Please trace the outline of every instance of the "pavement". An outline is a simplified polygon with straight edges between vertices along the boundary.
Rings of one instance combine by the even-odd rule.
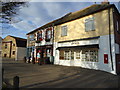
[[[118,75],[114,75],[110,73],[102,71],[97,70],[87,69],[79,67],[62,66],[58,65],[42,65],[27,63],[22,62],[24,61],[5,60],[2,61],[2,66],[4,69],[4,81],[8,83],[8,84],[12,86],[13,84],[13,79],[15,76],[19,76],[20,82],[19,80],[19,84],[20,88],[120,88],[120,76]]]

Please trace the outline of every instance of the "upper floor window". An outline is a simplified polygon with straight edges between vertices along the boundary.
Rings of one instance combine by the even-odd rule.
[[[95,30],[94,19],[94,17],[90,18],[89,18],[85,20],[85,30],[86,32],[89,31]]]
[[[120,31],[119,21],[117,19],[117,24],[116,22],[117,27],[116,27],[118,32],[119,31]]]
[[[39,31],[37,34],[37,39],[38,41],[42,41],[42,31]]]
[[[35,39],[35,38],[34,34],[32,34],[29,36],[30,40],[30,41],[34,41]]]
[[[15,51],[14,50],[12,54],[15,55]]]
[[[7,43],[5,43],[5,49],[7,49]]]
[[[15,46],[14,42],[13,45],[14,46]]]
[[[61,29],[61,36],[67,36],[67,24],[66,26],[62,26]]]
[[[51,39],[51,30],[47,30],[49,31],[46,31],[46,37],[47,39]]]

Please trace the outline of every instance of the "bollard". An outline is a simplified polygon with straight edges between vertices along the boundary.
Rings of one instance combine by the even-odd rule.
[[[17,76],[16,75],[13,79],[13,88],[15,88],[17,90],[19,89],[19,77]]]
[[[118,89],[120,89],[120,73],[118,76]]]
[[[4,68],[2,68],[2,84],[3,84],[4,78]],[[2,85],[2,86],[3,86],[3,85]]]

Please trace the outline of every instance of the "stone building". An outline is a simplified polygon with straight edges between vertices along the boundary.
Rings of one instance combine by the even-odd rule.
[[[26,55],[26,48],[27,40],[22,38],[17,37],[8,35],[8,36],[5,37],[2,41],[2,57],[5,58],[12,58],[16,60],[23,60]]]

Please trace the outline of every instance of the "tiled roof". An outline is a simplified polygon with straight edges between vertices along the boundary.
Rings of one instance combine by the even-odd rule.
[[[9,36],[14,38],[16,41],[17,48],[18,47],[26,47],[27,43],[27,39],[22,38],[9,35]]]
[[[104,10],[108,8],[114,7],[116,9],[115,5],[113,4],[96,4],[92,5],[88,7],[81,10],[75,12],[71,12],[60,18],[46,24],[28,33],[27,32],[27,36],[29,34],[31,34],[35,32],[40,29],[43,29],[49,27],[53,25],[57,25],[67,22],[80,18],[81,18],[88,15],[98,12]]]

